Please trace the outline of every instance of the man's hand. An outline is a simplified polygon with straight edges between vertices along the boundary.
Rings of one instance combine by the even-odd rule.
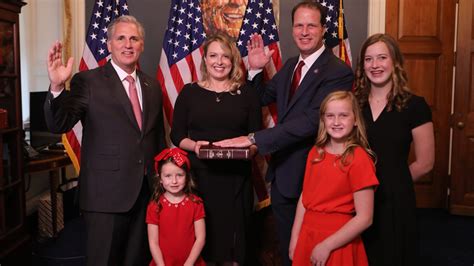
[[[72,68],[74,60],[72,57],[69,58],[66,65],[63,64],[62,59],[62,44],[57,40],[52,46],[50,50],[49,50],[47,62],[48,75],[51,85],[51,90],[57,92],[61,91],[64,87],[65,82],[71,77],[72,72]]]
[[[234,138],[222,140],[217,142],[213,142],[213,145],[221,147],[237,147],[241,148],[244,147],[248,147],[252,145],[252,144],[248,138],[247,136],[242,136]]]
[[[275,51],[271,50],[267,53],[264,48],[264,43],[261,35],[255,33],[252,35],[247,44],[249,66],[251,70],[263,69],[265,65],[270,62],[272,56]]]

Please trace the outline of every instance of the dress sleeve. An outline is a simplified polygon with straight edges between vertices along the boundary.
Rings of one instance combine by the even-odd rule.
[[[432,121],[432,116],[430,107],[428,105],[423,97],[413,95],[408,106],[408,110],[409,122],[410,129],[413,129],[419,126]]]
[[[181,91],[178,96],[175,103],[173,114],[173,118],[170,135],[171,140],[175,146],[179,147],[179,143],[188,136],[188,108],[189,108],[187,99],[188,99],[189,92],[188,92],[191,88],[191,84],[186,84]]]
[[[194,221],[197,221],[205,217],[205,213],[203,204],[202,200],[196,201],[195,206]]]
[[[248,124],[248,132],[254,132],[260,130],[262,126],[262,110],[256,90],[248,86],[244,86],[242,89],[245,94],[246,98],[246,103],[247,101],[249,110]]]
[[[157,213],[157,208],[158,206],[156,202],[152,201],[148,204],[146,216],[146,223],[149,224],[159,224],[159,213]]]
[[[353,160],[349,169],[349,173],[348,175],[352,191],[355,192],[362,189],[373,186],[377,186],[379,183],[377,178],[375,174],[375,167],[373,162],[367,153],[361,148],[359,147],[354,150],[354,156]]]

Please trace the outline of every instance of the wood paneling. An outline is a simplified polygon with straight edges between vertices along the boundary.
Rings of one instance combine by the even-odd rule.
[[[470,0],[459,0],[459,14],[456,67],[456,80],[454,100],[453,129],[453,143],[452,172],[450,205],[450,212],[455,214],[474,215],[474,108],[474,2]]]
[[[386,32],[396,38],[398,42],[406,60],[405,67],[407,71],[409,80],[409,87],[418,95],[424,96],[432,110],[435,133],[435,145],[436,159],[434,169],[416,183],[417,203],[418,207],[447,207],[447,199],[448,170],[449,152],[449,122],[451,106],[452,73],[454,50],[455,6],[457,0],[387,0],[386,17]]]

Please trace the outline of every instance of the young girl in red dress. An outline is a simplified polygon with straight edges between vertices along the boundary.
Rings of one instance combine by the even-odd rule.
[[[205,243],[205,223],[204,219],[205,215],[202,200],[197,196],[192,193],[194,184],[189,173],[190,167],[190,163],[186,152],[178,148],[172,148],[164,150],[154,158],[155,162],[155,169],[159,182],[155,186],[155,190],[147,210],[146,222],[148,225],[148,235],[150,248],[153,259],[149,265],[183,266],[200,265],[206,265],[200,255],[202,249]]]
[[[355,266],[368,265],[365,250],[360,235],[364,230],[370,226],[372,221],[374,189],[378,184],[373,161],[374,155],[368,147],[365,131],[364,122],[355,97],[351,92],[343,91],[337,91],[328,95],[321,105],[320,112],[320,125],[315,146],[310,150],[306,165],[303,190],[298,203],[290,241],[289,254],[294,266],[309,265]]]

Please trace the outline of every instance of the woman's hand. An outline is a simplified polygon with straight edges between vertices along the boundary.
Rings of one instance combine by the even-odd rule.
[[[310,258],[311,264],[314,265],[319,266],[325,266],[328,259],[331,252],[331,251],[327,246],[324,241],[315,246],[312,251]]]
[[[196,155],[198,155],[200,150],[201,146],[209,145],[210,142],[208,141],[196,141],[194,148],[194,153],[195,151]]]

